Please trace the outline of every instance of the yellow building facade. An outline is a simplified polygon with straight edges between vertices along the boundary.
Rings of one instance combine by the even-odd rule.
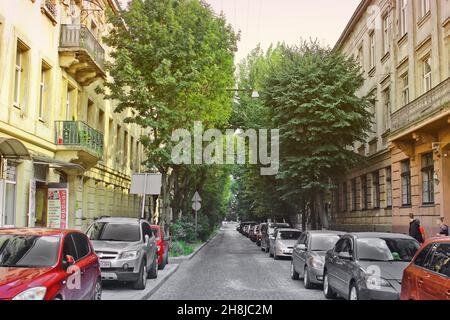
[[[104,65],[108,57],[108,50],[102,42],[102,38],[108,31],[105,10],[110,9],[117,12],[119,4],[112,0],[0,0],[0,155],[1,159],[0,182],[0,227],[48,226],[55,215],[54,199],[49,196],[49,190],[61,188],[67,192],[67,209],[65,214],[68,227],[83,229],[97,217],[105,215],[138,217],[140,213],[140,202],[138,196],[129,194],[131,174],[142,170],[143,148],[139,141],[144,131],[136,125],[124,123],[127,113],[114,114],[114,104],[95,93],[95,88],[102,85],[107,78]]]
[[[421,222],[429,236],[437,233],[437,217],[444,217],[450,223],[450,7],[446,1],[438,0],[363,0],[357,9],[336,45],[336,49],[355,57],[361,63],[366,81],[358,94],[363,95],[372,93],[376,100],[371,109],[374,123],[367,143],[354,146],[354,151],[366,157],[367,161],[359,167],[352,169],[345,178],[337,182],[338,187],[332,198],[332,219],[334,228],[348,230],[387,231],[407,233],[409,225],[409,214],[413,213]]]

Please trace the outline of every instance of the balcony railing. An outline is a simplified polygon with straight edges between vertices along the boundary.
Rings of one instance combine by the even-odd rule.
[[[95,37],[87,27],[83,25],[79,24],[61,24],[60,44],[60,48],[69,49],[82,49],[86,50],[98,66],[103,69],[104,67],[105,51]]]
[[[449,77],[437,86],[395,112],[391,116],[391,132],[397,131],[423,119],[428,116],[433,114],[446,107],[450,102],[450,79]]]
[[[94,129],[82,121],[55,121],[56,133],[55,143],[58,145],[79,147],[86,148],[87,150],[101,158],[103,154],[104,144],[104,135],[100,132]]]

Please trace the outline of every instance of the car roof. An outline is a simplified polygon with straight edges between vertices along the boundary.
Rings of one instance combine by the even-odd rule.
[[[277,231],[297,231],[301,232],[301,230],[293,228],[277,228]]]
[[[137,218],[121,217],[105,217],[97,220],[95,221],[98,222],[119,223],[130,224],[137,224],[141,221],[145,221]]]
[[[308,231],[304,231],[306,232],[313,235],[316,234],[324,234],[343,235],[347,233],[342,231],[324,230],[310,230]]]
[[[409,239],[413,239],[413,238],[407,235],[399,233],[395,233],[377,232],[358,232],[354,233],[348,233],[351,235],[357,238],[392,238]]]
[[[78,233],[82,233],[78,230],[63,229],[43,228],[3,228],[5,229],[0,229],[0,234],[21,235],[47,236],[57,236],[75,232]]]
[[[450,242],[450,236],[438,236],[427,239],[424,243],[424,245],[427,245],[431,243],[446,243]]]

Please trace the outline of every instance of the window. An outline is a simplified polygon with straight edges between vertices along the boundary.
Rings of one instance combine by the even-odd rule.
[[[391,167],[387,167],[389,168],[386,168],[386,206],[387,208],[391,208],[392,206],[392,171]]]
[[[49,110],[48,105],[50,98],[49,96],[50,92],[49,88],[50,80],[50,66],[43,61],[42,60],[41,71],[40,83],[39,90],[39,97],[38,114],[38,118],[43,121],[47,114],[47,110]]]
[[[101,131],[99,132],[104,133],[105,129],[105,112],[103,110],[99,110],[98,121],[98,131]]]
[[[349,210],[348,207],[348,198],[347,182],[344,182],[343,185],[343,198],[342,211],[344,212]]]
[[[384,109],[383,112],[383,131],[386,132],[389,128],[390,130],[390,117],[391,111],[390,92],[390,88],[386,88],[382,93]]]
[[[450,243],[440,243],[436,248],[430,262],[427,266],[428,269],[434,272],[450,278]]]
[[[351,184],[351,189],[352,195],[351,193],[352,199],[352,210],[355,211],[357,210],[357,201],[356,184],[356,179],[352,179]]]
[[[5,173],[6,177],[5,182],[5,199],[4,203],[5,207],[4,215],[3,226],[14,226],[15,224],[16,197],[16,190],[17,176],[16,174],[17,170],[17,166],[15,163],[7,161],[6,169]]]
[[[364,70],[364,58],[363,47],[363,43],[361,43],[360,47],[358,49],[358,60],[360,64],[360,65]]]
[[[401,77],[402,97],[402,104],[404,105],[408,104],[410,100],[409,93],[409,85],[408,72]]]
[[[376,61],[375,60],[375,34],[374,32],[369,35],[370,50],[369,53],[370,65],[370,69],[374,68],[375,66]]]
[[[407,12],[408,0],[400,0],[400,22],[399,20],[400,26],[400,36],[403,37],[407,32],[408,25],[407,24]]]
[[[80,260],[89,255],[91,250],[88,241],[87,243],[87,239],[83,234],[73,233],[71,235],[75,244],[75,245],[77,252],[77,258],[76,256],[77,261]]]
[[[66,100],[65,111],[65,119],[70,121],[73,120],[73,107],[75,106],[76,102],[75,103],[76,96],[76,92],[75,87],[69,84],[67,84]]]
[[[423,83],[424,93],[429,91],[432,87],[431,67],[431,57],[427,57],[427,58],[423,60]]]
[[[420,267],[424,266],[426,259],[429,253],[432,246],[434,246],[433,244],[429,244],[418,254],[414,262],[415,265]]]
[[[372,174],[372,183],[373,203],[373,208],[380,208],[380,191],[379,176],[379,172],[377,171],[373,173]]]
[[[419,17],[424,17],[429,11],[430,13],[430,0],[420,0],[420,12],[421,16]]]
[[[383,55],[386,55],[389,51],[389,16],[387,13],[383,18]]]
[[[422,200],[424,204],[430,204],[434,203],[434,162],[432,153],[429,153],[422,156]]]
[[[87,105],[87,124],[92,127],[94,127],[96,123],[95,117],[96,115],[96,109],[93,101],[89,99]]]
[[[76,248],[72,237],[69,233],[64,239],[63,250],[63,256],[65,259],[65,256],[69,255],[75,259],[76,261],[77,259],[77,253]]]
[[[368,209],[368,191],[367,176],[365,175],[361,177],[361,187],[362,205],[362,209],[364,210]]]
[[[407,206],[411,205],[411,179],[410,164],[410,160],[406,160],[401,162],[401,170],[402,192],[402,204],[403,206]]]
[[[18,40],[16,50],[15,65],[14,82],[13,105],[18,108],[24,108],[25,104],[25,98],[27,91],[26,85],[27,75],[28,70],[27,69],[27,53],[29,49],[20,41]]]
[[[128,139],[128,132],[126,131],[124,131],[124,145],[123,143],[124,148],[123,152],[124,156],[123,159],[123,163],[126,167],[128,160],[128,148],[129,144]]]

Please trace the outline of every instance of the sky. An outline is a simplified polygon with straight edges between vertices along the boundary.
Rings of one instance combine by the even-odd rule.
[[[333,46],[341,34],[361,0],[206,0],[218,14],[223,11],[228,21],[235,29],[241,31],[241,39],[238,45],[238,51],[236,55],[236,63],[246,57],[248,53],[260,43],[265,50],[271,43],[284,42],[288,44],[296,44],[301,39],[317,38],[322,44]]]

